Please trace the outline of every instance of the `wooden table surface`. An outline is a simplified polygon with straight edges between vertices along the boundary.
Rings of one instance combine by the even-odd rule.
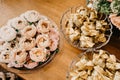
[[[56,22],[56,23],[60,28],[60,24],[59,24],[61,16],[62,16],[63,12],[64,12],[69,8],[73,6],[84,5],[86,4],[85,0],[0,0],[0,26],[4,25],[8,20],[19,15],[24,12],[28,10],[36,10],[42,14],[43,14],[47,16]],[[70,64],[73,58],[75,57],[83,51],[77,49],[73,47],[69,44],[68,43],[64,38],[62,34],[60,32],[61,36],[61,50],[55,57],[51,62],[42,68],[34,69],[36,70],[26,71],[22,71],[9,68],[8,68],[3,64],[1,64],[4,68],[8,70],[16,73],[20,76],[27,80],[61,80],[65,80],[66,78],[66,74]],[[114,37],[112,37],[112,38],[108,44],[104,47],[102,48],[114,54],[120,59],[120,40]]]

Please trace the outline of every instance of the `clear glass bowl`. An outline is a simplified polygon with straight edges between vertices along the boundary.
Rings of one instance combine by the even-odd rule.
[[[76,69],[76,68],[75,64],[83,57],[81,56],[85,56],[89,59],[87,60],[92,60],[93,58],[93,54],[98,54],[99,50],[88,50],[85,52],[81,53],[76,57],[73,59],[70,65],[66,76],[67,80],[71,80],[70,72]],[[109,52],[104,50],[108,55],[112,54],[110,53]],[[116,61],[120,63],[120,60],[116,58],[118,60]]]
[[[61,18],[60,23],[60,27],[61,31],[63,34],[66,40],[73,46],[77,48],[82,50],[86,50],[94,48],[94,49],[98,49],[106,45],[109,41],[112,35],[112,29],[113,27],[110,21],[107,17],[106,15],[100,15],[100,18],[103,19],[104,17],[104,21],[105,19],[108,23],[110,27],[110,29],[106,30],[106,32],[105,36],[107,40],[106,42],[98,44],[95,44],[93,47],[87,48],[80,47],[80,44],[76,44],[70,41],[69,37],[68,36],[65,31],[66,29],[65,30],[66,23],[70,16],[70,14],[76,13],[76,10],[78,10],[80,6],[76,6],[78,7],[73,7],[64,12],[64,13]],[[85,5],[84,7],[86,7]]]

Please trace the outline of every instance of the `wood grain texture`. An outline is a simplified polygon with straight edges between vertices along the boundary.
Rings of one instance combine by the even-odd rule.
[[[47,16],[53,20],[55,21],[59,28],[59,25],[60,19],[63,13],[64,12],[69,8],[75,6],[82,5],[86,5],[85,0],[0,0],[0,26],[4,25],[8,20],[19,15],[24,12],[28,10],[36,10],[42,14],[43,14]],[[69,68],[70,62],[71,64],[72,59],[82,52],[82,51],[79,50],[73,47],[69,44],[68,43],[64,38],[62,34],[60,32],[61,36],[61,50],[50,63],[43,67],[44,68],[39,69],[39,68],[34,70],[28,71],[22,71],[9,68],[8,68],[3,64],[1,64],[4,68],[8,70],[16,73],[20,76],[27,80],[61,80],[65,80],[66,78],[66,74]],[[116,55],[120,60],[120,40],[115,39],[117,38],[112,37],[111,41],[104,47],[102,48]]]

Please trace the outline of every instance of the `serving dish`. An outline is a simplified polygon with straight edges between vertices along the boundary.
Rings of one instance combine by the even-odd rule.
[[[29,10],[17,17],[9,20],[5,25],[0,28],[0,54],[0,62],[2,63],[6,63],[8,67],[13,67],[19,69],[32,69],[38,67],[42,67],[52,60],[55,55],[59,51],[60,37],[59,33],[58,28],[54,21],[53,21],[49,18],[45,16],[34,10]]]
[[[67,80],[80,80],[78,79],[83,80],[107,80],[105,79],[112,80],[119,80],[120,78],[120,60],[116,58],[116,56],[115,55],[108,52],[109,51],[101,50],[94,50],[92,51],[87,51],[80,54],[72,60],[72,61],[69,68],[67,75]]]
[[[112,27],[113,27],[110,21],[106,15],[100,13],[98,13],[92,9],[85,6],[77,6],[77,7],[73,7],[69,9],[62,15],[61,21],[60,21],[60,28],[61,28],[61,32],[62,32],[65,38],[71,45],[79,49],[81,49],[81,50],[88,50],[88,49],[92,49],[93,47],[94,49],[98,49],[106,45],[109,41],[112,34]],[[96,20],[100,21],[100,20],[104,22],[106,22],[108,27],[109,26],[109,28],[104,31],[103,32],[104,35],[105,35],[106,40],[102,42],[102,41],[100,42],[99,41],[97,42],[97,41],[93,41],[92,39],[89,46],[86,47],[86,46],[81,46],[81,44],[83,44],[82,42],[85,41],[84,40],[83,41],[80,39],[81,38],[81,34],[83,36],[84,39],[86,37],[86,40],[87,38],[90,38],[95,36],[96,37],[96,35],[94,35],[94,33],[92,32],[92,29],[89,29],[89,28],[85,27],[86,29],[88,29],[88,30],[86,30],[86,32],[84,31],[84,33],[83,33],[83,30],[82,28],[84,25],[83,24],[86,24],[87,22],[86,22],[83,20],[83,24],[82,25],[79,25],[79,26],[75,25],[75,22],[74,21],[76,21],[77,24],[79,24],[80,23],[80,20],[82,16],[84,18],[82,15],[85,15],[86,13],[83,12],[83,14],[81,15],[82,12],[82,10],[85,10],[87,12],[87,9],[88,11],[90,10],[90,12],[88,12],[88,14],[91,13],[93,11],[93,13],[95,13],[97,15],[97,19]],[[102,33],[99,30],[95,30],[98,31],[99,35]],[[90,19],[90,17],[87,15],[88,18],[87,19]],[[77,27],[77,28],[81,28],[77,30],[75,29]],[[92,36],[88,34],[90,34],[93,33],[93,35]],[[89,22],[91,23],[90,20],[88,21],[88,24]],[[91,31],[91,33],[87,33],[88,32]],[[71,25],[73,25],[71,29]],[[83,35],[85,33],[85,36]],[[101,39],[101,40],[104,40],[104,39]],[[76,19],[77,17],[78,19]],[[75,37],[73,37],[75,35]],[[76,35],[78,36],[76,37]],[[87,33],[87,36],[86,33]],[[85,17],[87,17],[85,16]],[[87,20],[85,19],[85,20]],[[73,28],[75,28],[73,29]],[[72,33],[72,32],[74,32]],[[95,34],[97,34],[95,33]],[[74,39],[76,39],[74,40]],[[94,16],[93,16],[94,17]],[[75,19],[75,20],[74,19]],[[73,22],[72,22],[73,21]],[[70,27],[69,27],[70,26]],[[94,27],[94,26],[93,26]],[[96,26],[95,26],[96,27]],[[75,30],[76,30],[76,31]],[[72,35],[73,35],[73,36]],[[98,37],[99,38],[99,37]],[[85,42],[84,43],[85,43]],[[86,43],[87,43],[87,42]]]

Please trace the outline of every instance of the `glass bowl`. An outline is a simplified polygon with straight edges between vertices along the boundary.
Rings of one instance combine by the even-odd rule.
[[[99,52],[99,50],[88,50],[85,52],[81,53],[76,57],[73,59],[70,65],[66,76],[67,80],[71,80],[70,72],[71,72],[77,68],[76,64],[79,60],[80,62],[80,60],[83,56],[87,57],[87,60],[92,60],[93,58],[93,54],[98,54]],[[111,54],[112,56],[113,54],[109,53],[109,52],[104,50],[108,56]],[[116,62],[119,62],[120,64],[120,60],[116,58]],[[118,69],[118,71],[119,71],[119,70]]]
[[[76,6],[78,7],[73,7],[64,12],[61,18],[60,23],[60,27],[61,31],[63,34],[65,38],[68,42],[68,43],[77,48],[81,50],[86,50],[94,48],[94,49],[98,49],[106,45],[109,41],[112,35],[112,27],[113,27],[110,21],[106,15],[102,14],[99,16],[101,19],[107,21],[109,26],[110,26],[110,28],[106,30],[105,34],[106,40],[107,38],[106,42],[101,43],[97,44],[96,44],[92,47],[87,47],[89,48],[85,47],[80,47],[80,44],[73,43],[68,36],[65,31],[66,30],[65,27],[66,29],[66,24],[70,16],[70,14],[76,13],[76,11],[82,6]],[[84,7],[86,7],[85,5]]]

